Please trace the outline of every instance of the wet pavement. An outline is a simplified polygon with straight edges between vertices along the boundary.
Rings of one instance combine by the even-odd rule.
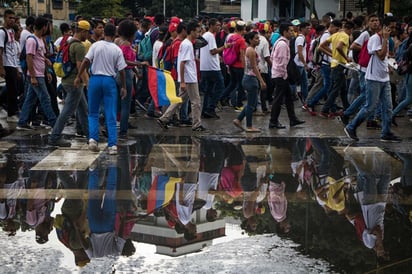
[[[154,244],[157,253],[175,257],[207,249],[217,239],[225,236],[227,225],[239,226],[250,237],[260,234],[274,234],[298,244],[297,251],[327,261],[335,272],[360,273],[378,270],[384,273],[407,273],[412,264],[412,134],[411,123],[407,117],[397,119],[399,126],[392,131],[404,138],[403,143],[381,143],[378,130],[367,130],[364,124],[358,130],[359,142],[353,143],[345,136],[342,125],[338,120],[313,117],[297,108],[298,117],[307,121],[304,125],[278,130],[268,129],[269,116],[255,116],[254,126],[262,129],[261,133],[245,133],[233,126],[232,121],[237,115],[232,109],[226,109],[218,113],[222,118],[203,120],[208,132],[193,134],[190,128],[177,128],[161,129],[152,118],[134,117],[130,122],[139,128],[130,130],[128,140],[119,141],[119,151],[117,156],[109,155],[103,139],[99,153],[88,152],[85,139],[74,137],[74,126],[69,126],[64,132],[72,142],[71,148],[55,148],[47,144],[48,130],[14,131],[15,124],[8,124],[8,132],[0,139],[0,217],[1,233],[14,237],[29,232],[38,244],[48,244],[50,233],[57,234],[60,247],[71,251],[75,258],[71,264],[83,265],[96,258],[114,255],[125,256],[133,254],[139,243]],[[287,124],[286,110],[282,110],[281,123]]]

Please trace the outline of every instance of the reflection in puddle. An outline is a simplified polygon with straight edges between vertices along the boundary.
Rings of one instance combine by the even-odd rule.
[[[99,258],[131,256],[149,243],[157,254],[174,257],[212,249],[216,243],[229,243],[231,248],[248,255],[245,249],[257,248],[247,239],[254,239],[268,258],[278,255],[282,244],[288,243],[288,247],[313,258],[312,265],[320,258],[331,266],[316,271],[365,272],[379,268],[392,272],[406,272],[411,265],[411,224],[412,154],[384,151],[376,147],[343,147],[329,139],[300,138],[240,140],[185,137],[171,137],[158,141],[152,136],[143,136],[130,145],[119,146],[119,155],[114,157],[105,153],[91,154],[81,148],[77,150],[38,150],[31,155],[23,142],[2,146],[0,157],[0,216],[3,233],[11,239],[28,232],[37,244],[48,247],[57,234],[58,247],[71,253],[71,265],[86,266]],[[232,231],[241,231],[250,238],[231,239]],[[234,265],[223,271],[237,269]]]

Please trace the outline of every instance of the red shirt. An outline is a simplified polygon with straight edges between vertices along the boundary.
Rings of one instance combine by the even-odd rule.
[[[244,66],[241,60],[241,58],[240,51],[243,50],[245,51],[247,47],[245,40],[240,34],[234,33],[230,39],[235,40],[235,44],[231,46],[235,46],[238,57],[236,61],[232,66],[232,67],[237,68],[244,68]]]

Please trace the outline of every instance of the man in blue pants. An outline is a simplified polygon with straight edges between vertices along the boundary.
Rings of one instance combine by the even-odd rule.
[[[74,82],[75,86],[79,86],[81,76],[84,72],[92,63],[91,72],[88,89],[89,111],[88,115],[89,125],[89,150],[95,152],[99,151],[98,145],[99,137],[99,109],[101,101],[103,101],[106,121],[108,130],[108,144],[109,154],[113,155],[117,154],[117,137],[116,120],[118,91],[115,78],[118,70],[121,78],[121,86],[120,95],[121,99],[125,98],[126,94],[125,68],[127,67],[121,49],[113,42],[116,32],[116,27],[112,24],[107,24],[104,29],[104,39],[93,44],[83,60],[80,68]]]

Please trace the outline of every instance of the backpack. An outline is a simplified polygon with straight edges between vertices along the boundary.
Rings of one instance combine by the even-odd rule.
[[[0,27],[0,29],[4,31],[5,35],[4,41],[3,52],[6,53],[6,45],[8,42],[8,34],[7,30],[3,27]]]
[[[27,62],[26,57],[27,59],[26,47],[26,43],[25,43],[23,48],[20,54],[20,58],[19,56],[20,61],[20,65],[23,72],[26,73],[27,71]],[[31,35],[27,36],[26,41],[30,38],[34,39],[36,44],[36,51],[37,51],[39,46],[38,43],[38,42],[34,35]]]
[[[150,61],[152,58],[153,50],[153,46],[151,40],[151,35],[154,30],[159,28],[155,27],[157,28],[152,29],[141,41],[139,45],[138,52],[138,59],[144,61]]]
[[[172,50],[171,44],[172,46],[173,41],[169,42],[170,41],[166,41],[162,46],[159,52],[158,57],[158,63],[159,61],[158,67],[168,71],[171,71],[173,65],[172,56]]]
[[[311,61],[313,65],[318,66],[322,64],[324,54],[323,53],[319,48],[320,42],[322,35],[315,39],[312,45],[311,51],[312,53],[312,59]]]
[[[230,47],[223,50],[223,61],[226,65],[230,66],[234,64],[238,58],[238,54],[237,50],[236,41],[241,38],[232,39],[233,35],[228,39],[227,43],[232,45]]]
[[[69,37],[70,36],[65,36],[62,40],[60,44],[60,47],[55,59],[55,63],[53,64],[53,68],[55,72],[57,77],[65,78],[69,76],[76,66],[76,64],[71,61],[70,56],[70,48],[71,44],[75,42],[79,42],[78,40],[72,39],[71,41],[67,41]]]
[[[368,42],[371,36],[372,36],[372,31],[371,33],[368,29],[367,31],[369,34],[369,38],[365,40],[363,44],[359,53],[358,59],[358,63],[361,67],[365,68],[368,67],[369,61],[371,56],[368,51],[367,46],[368,46]]]
[[[411,72],[412,70],[412,59],[411,61],[409,57],[410,55],[411,50],[412,52],[412,48],[410,45],[403,53],[403,55],[401,59],[398,63],[398,66],[397,71],[399,75],[403,75]]]
[[[290,59],[287,65],[287,71],[288,77],[287,79],[291,85],[300,85],[301,81],[300,73],[298,68],[291,54],[290,55]],[[272,55],[274,53],[278,44],[280,40],[277,40],[273,47],[272,51]]]
[[[297,54],[297,53],[295,49],[295,44],[297,37],[292,37],[294,38],[290,39],[289,45],[290,49],[290,53],[291,59],[294,59],[296,54]],[[304,37],[303,50],[306,50],[305,45],[306,47],[306,40],[304,36],[302,35]],[[298,36],[300,36],[299,34]]]

